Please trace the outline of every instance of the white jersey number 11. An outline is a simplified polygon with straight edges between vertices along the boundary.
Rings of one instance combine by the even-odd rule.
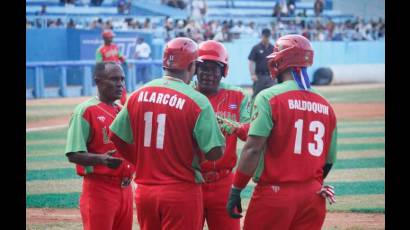
[[[156,139],[156,148],[159,149],[163,149],[164,142],[165,128],[166,114],[158,114],[157,119],[156,118],[158,125]],[[144,115],[145,126],[144,135],[144,147],[150,147],[151,145],[152,131],[152,124],[153,112],[145,112]]]

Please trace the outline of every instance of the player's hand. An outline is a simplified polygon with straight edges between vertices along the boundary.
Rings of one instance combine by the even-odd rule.
[[[253,74],[251,77],[252,81],[254,82],[258,80],[258,78],[256,74]]]
[[[112,169],[115,169],[119,167],[122,162],[122,159],[114,157],[111,156],[117,151],[115,150],[111,150],[102,155],[102,164],[103,164]]]
[[[241,126],[241,124],[240,123],[221,116],[217,115],[217,120],[222,132],[230,135],[236,132]]]
[[[235,207],[239,213],[242,213],[241,199],[240,197],[241,189],[240,189],[233,187],[232,187],[230,192],[226,208],[227,208],[227,211],[230,216],[231,217],[237,219],[242,217],[242,215],[237,213],[233,210],[235,210]]]
[[[334,203],[336,203],[334,188],[333,186],[329,185],[323,185],[321,189],[317,193],[321,195],[324,199],[327,199],[330,205]]]

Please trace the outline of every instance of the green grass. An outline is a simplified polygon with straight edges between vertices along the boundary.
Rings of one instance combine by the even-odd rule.
[[[363,138],[380,137],[385,137],[385,132],[339,132],[338,134],[338,138]]]
[[[366,158],[346,159],[341,159],[336,161],[332,169],[345,169],[364,168],[376,168],[385,167],[385,160],[384,156],[379,158]]]
[[[385,208],[383,207],[379,207],[381,208],[353,208],[348,211],[359,213],[385,213]]]
[[[379,102],[384,102],[385,100],[385,89],[383,88],[376,88],[372,89],[365,89],[367,90],[358,89],[344,90],[328,92],[321,92],[322,95],[326,98],[332,103],[339,102],[345,102],[349,103],[353,102],[358,103]]]
[[[67,157],[63,154],[59,154],[59,155],[39,156],[30,156],[26,157],[26,162],[34,162],[51,161],[67,161]]]
[[[76,105],[58,105],[52,104],[54,105],[26,105],[26,123],[36,122],[53,118],[57,118],[62,116],[66,116],[70,115],[73,111]]]
[[[337,146],[337,150],[340,151],[351,151],[364,149],[369,150],[380,149],[384,149],[385,147],[385,143],[359,143],[349,144],[346,143],[342,144],[338,144]]]
[[[55,169],[39,170],[27,170],[26,173],[26,181],[39,180],[53,180],[74,179],[79,177],[77,176],[74,167],[72,168]]]
[[[26,207],[29,208],[40,208],[44,207],[53,208],[78,208],[80,193],[66,193],[62,194],[44,194],[26,195]]]
[[[27,142],[31,141],[42,140],[55,140],[64,139],[65,141],[67,134],[67,128],[59,128],[61,129],[49,130],[45,131],[41,131],[27,132],[26,135],[26,140]]]

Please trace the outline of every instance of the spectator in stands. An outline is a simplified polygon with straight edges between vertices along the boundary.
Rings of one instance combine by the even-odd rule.
[[[255,22],[251,21],[245,29],[245,34],[246,34],[253,37],[257,37],[259,36],[258,32],[255,27]]]
[[[240,19],[233,27],[231,30],[232,33],[234,38],[237,39],[235,38],[240,38],[240,35],[245,32],[245,27],[244,27],[242,22]]]
[[[276,2],[276,3],[273,8],[272,18],[273,17],[280,18],[281,14],[281,7],[279,3],[280,2]]]
[[[262,38],[261,42],[255,45],[252,49],[248,57],[249,63],[249,69],[252,81],[253,81],[253,98],[262,90],[266,88],[270,87],[275,84],[274,80],[271,77],[268,68],[266,60],[267,56],[272,53],[274,46],[270,43],[271,31],[266,28],[262,30]]]
[[[105,28],[104,27],[104,24],[102,18],[98,18],[96,24],[96,28],[101,29]]]
[[[129,0],[119,0],[117,1],[117,5],[118,13],[121,14],[128,14],[130,13],[131,5],[131,1]]]
[[[385,22],[383,18],[379,18],[379,20],[376,27],[378,32],[377,33],[377,38],[381,38],[385,37]]]
[[[235,8],[234,1],[235,0],[227,0],[225,1],[226,3],[226,7],[229,8]]]
[[[166,21],[165,25],[164,26],[166,33],[165,42],[167,42],[175,37],[174,24],[172,19],[168,17],[167,17],[165,21]]]
[[[66,0],[65,2],[65,6],[68,7],[74,7],[75,5],[75,0]]]
[[[325,40],[332,40],[334,31],[335,29],[335,24],[331,19],[327,22],[326,26],[327,34],[327,36]]]
[[[94,6],[101,6],[103,1],[104,0],[91,0],[91,4]]]
[[[58,18],[56,22],[57,27],[61,27],[65,25],[64,24],[61,19],[62,18]]]
[[[67,24],[67,28],[75,29],[76,27],[76,25],[73,19],[70,19],[68,23]]]
[[[204,23],[204,17],[206,17],[207,11],[207,4],[205,0],[193,0],[192,3],[192,10],[191,15],[193,19],[202,22],[200,23]]]
[[[184,20],[181,19],[177,21],[176,26],[174,29],[174,35],[175,33],[174,37],[186,37],[185,28],[185,24]]]
[[[146,18],[143,25],[143,29],[152,29],[152,26],[150,18]]]
[[[315,0],[314,5],[314,13],[316,17],[322,16],[322,13],[324,8],[324,4],[323,0]]]
[[[215,40],[221,42],[227,42],[231,41],[231,33],[229,27],[229,23],[227,21],[223,21],[222,26],[217,32],[213,40]]]
[[[41,10],[36,12],[35,11],[35,15],[44,15],[48,12],[46,12],[47,10],[47,6],[44,4],[41,5]]]
[[[156,23],[152,23],[152,27],[153,33],[154,38],[158,38],[162,39],[166,38],[166,32],[165,28],[160,25],[159,25]]]
[[[288,0],[287,4],[288,12],[288,16],[292,16],[291,17],[295,16],[295,12],[296,6],[295,0]]]
[[[281,12],[281,16],[286,17],[288,16],[288,9],[286,0],[278,0],[279,4],[280,4]]]
[[[32,25],[30,21],[26,18],[26,29],[28,29],[32,27]]]
[[[205,42],[207,40],[212,40],[214,38],[215,34],[214,34],[212,25],[214,22],[215,21],[211,20],[209,21],[207,22],[209,23],[204,23],[202,27],[204,38]]]
[[[186,5],[185,1],[181,0],[168,0],[167,5],[175,8],[185,9],[187,4]]]
[[[104,30],[113,30],[113,28],[112,21],[109,19],[107,19],[107,20],[104,25],[104,27],[103,25]]]
[[[136,41],[135,48],[134,58],[138,60],[150,60],[151,49],[149,45],[145,42],[143,37],[138,37]],[[138,66],[137,64],[137,70],[136,68],[137,76],[137,82],[135,83],[139,84],[139,82],[143,82],[141,83],[144,84],[149,81],[151,80],[149,71],[150,67],[146,65],[142,65]]]
[[[77,0],[80,2],[82,2],[80,3],[84,6],[86,6],[90,5],[91,1],[92,0]]]

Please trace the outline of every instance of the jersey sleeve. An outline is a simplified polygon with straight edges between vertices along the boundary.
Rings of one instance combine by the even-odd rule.
[[[65,151],[66,154],[72,152],[78,152],[87,151],[87,144],[89,136],[90,128],[90,126],[87,120],[80,114],[78,114],[74,113],[71,117],[69,124],[69,126],[67,136],[67,141]]]
[[[125,142],[129,144],[131,144],[134,142],[131,124],[129,119],[129,115],[127,107],[127,103],[119,113],[112,123],[110,127],[110,131],[114,133],[118,137]]]
[[[248,134],[249,135],[268,137],[273,127],[273,124],[271,111],[269,102],[262,94],[258,94],[255,99],[254,105],[252,111],[250,128]]]
[[[329,152],[327,157],[326,162],[327,163],[333,164],[336,160],[337,144],[337,128],[336,126],[332,133],[331,143]]]
[[[103,58],[100,47],[98,50],[97,48],[96,55],[96,62],[102,62],[103,60]]]
[[[209,152],[212,148],[225,145],[225,140],[217,124],[217,120],[216,119],[215,114],[210,103],[208,101],[208,106],[204,107],[197,119],[194,129],[193,134],[200,148],[205,154]]]
[[[240,122],[242,123],[249,122],[251,113],[251,96],[247,94],[246,93],[240,105]]]

